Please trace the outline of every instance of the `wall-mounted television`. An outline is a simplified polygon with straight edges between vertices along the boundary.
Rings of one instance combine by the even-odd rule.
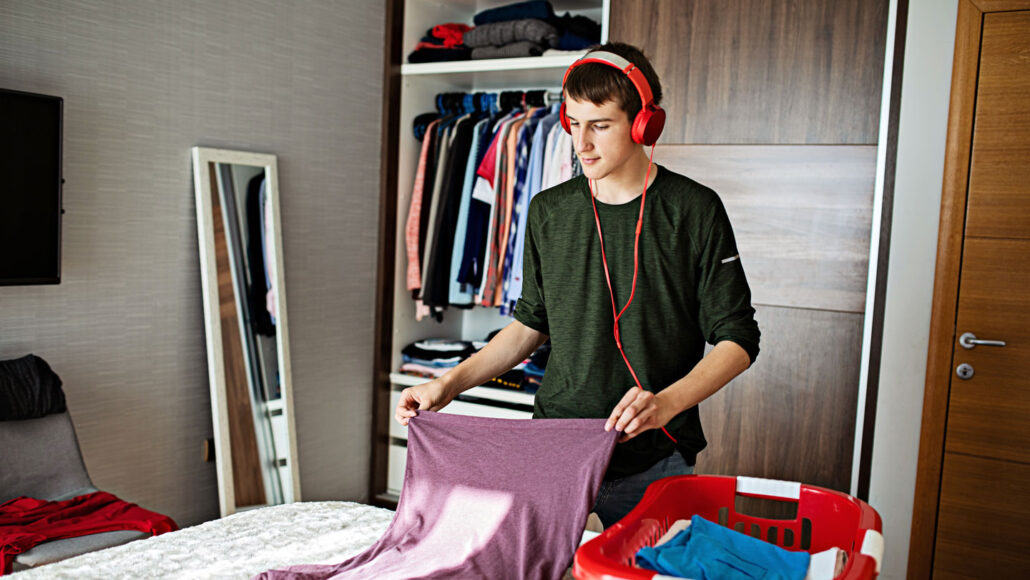
[[[62,177],[62,119],[63,99],[59,97],[0,89],[0,201],[0,285],[55,284],[60,283],[61,249]]]

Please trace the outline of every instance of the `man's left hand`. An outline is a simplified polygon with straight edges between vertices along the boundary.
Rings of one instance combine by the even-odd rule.
[[[676,414],[667,402],[653,393],[634,386],[629,390],[615,407],[605,425],[605,430],[609,431],[613,428],[622,433],[618,442],[624,442],[648,430],[664,427],[672,418]]]

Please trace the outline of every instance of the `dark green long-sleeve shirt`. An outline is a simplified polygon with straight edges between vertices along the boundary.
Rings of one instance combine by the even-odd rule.
[[[657,393],[686,375],[702,359],[705,344],[729,340],[745,349],[753,362],[758,353],[760,336],[747,283],[726,211],[714,190],[658,165],[656,179],[648,190],[639,251],[639,270],[634,301],[619,321],[623,347],[644,388]],[[534,414],[538,418],[605,418],[634,382],[613,339],[613,316],[587,180],[581,176],[537,194],[530,203],[525,244],[523,292],[514,312],[516,320],[551,337],[552,349],[543,381],[537,393]],[[641,198],[622,205],[597,204],[617,308],[622,310],[632,286],[634,234]],[[650,430],[617,447],[606,477],[616,478],[642,471],[673,452],[675,444],[660,430]],[[707,445],[696,406],[678,415],[666,426],[687,462],[694,465],[697,453]]]

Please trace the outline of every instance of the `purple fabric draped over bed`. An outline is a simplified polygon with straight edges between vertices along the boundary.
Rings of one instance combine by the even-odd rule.
[[[299,565],[258,575],[261,580],[459,578],[556,579],[569,567],[614,448],[618,432],[604,432],[604,419],[558,419],[512,420],[462,416],[422,411],[409,421],[406,471],[403,490],[393,522],[378,542],[360,554],[336,565]]]

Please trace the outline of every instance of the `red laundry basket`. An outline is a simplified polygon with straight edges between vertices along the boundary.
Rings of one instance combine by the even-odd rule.
[[[636,551],[657,542],[675,521],[697,515],[785,548],[816,553],[834,547],[842,548],[848,555],[846,566],[837,579],[871,579],[877,576],[882,558],[883,543],[881,518],[875,510],[863,501],[843,493],[819,487],[792,482],[744,477],[686,475],[666,478],[651,484],[640,503],[624,518],[578,549],[574,558],[573,576],[580,580],[648,580],[659,574],[653,571],[634,567]],[[769,519],[737,513],[734,508],[736,495],[797,503],[797,514],[794,520]]]

